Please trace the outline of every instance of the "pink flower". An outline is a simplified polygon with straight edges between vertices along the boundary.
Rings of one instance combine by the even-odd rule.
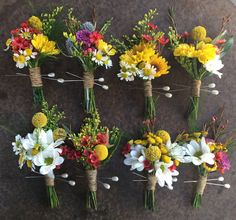
[[[162,37],[158,39],[159,43],[162,45],[164,45],[168,43],[169,42],[169,38],[167,38],[163,35]]]
[[[159,28],[157,27],[159,26],[152,24],[154,23],[148,23],[149,28],[152,30]]]
[[[145,34],[141,36],[143,37],[142,38],[147,41],[151,41],[153,38],[149,35]]]
[[[229,170],[231,167],[231,166],[228,156],[225,152],[219,151],[221,152],[217,152],[215,155],[216,163],[217,163],[217,167],[220,172],[220,173],[224,174],[225,170]]]

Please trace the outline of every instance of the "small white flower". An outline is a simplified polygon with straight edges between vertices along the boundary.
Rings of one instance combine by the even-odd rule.
[[[132,81],[134,80],[134,75],[133,77],[132,73],[128,72],[121,72],[116,75],[121,79],[119,80]]]
[[[157,161],[156,161],[154,165],[155,173],[155,174],[157,178],[158,184],[162,187],[164,187],[166,183],[168,187],[168,188],[172,189],[173,177],[180,175],[178,174],[180,173],[176,170],[171,171],[169,168],[173,165],[173,161],[172,161],[168,164],[163,162]]]
[[[136,146],[132,146],[131,149],[130,153],[129,153],[125,155],[124,164],[128,166],[131,166],[131,169],[129,170],[133,170],[137,169],[137,171],[142,171],[144,169],[144,165],[145,157],[144,150],[145,148],[141,145],[134,145]]]
[[[101,66],[105,65],[104,64],[104,62],[106,59],[105,55],[104,57],[102,51],[96,50],[93,52],[92,62],[93,61],[97,64]]]
[[[112,67],[112,60],[107,56],[103,58],[103,62],[105,66],[106,70],[107,69],[111,67]]]
[[[150,64],[146,64],[144,68],[139,72],[139,77],[145,80],[151,80],[155,78],[156,70],[156,68]]]
[[[214,154],[210,152],[210,148],[209,147],[207,143],[206,145],[205,139],[203,136],[201,140],[198,144],[195,140],[190,141],[190,143],[185,145],[186,151],[186,155],[184,158],[184,162],[187,163],[192,163],[197,166],[201,165],[203,163],[207,163],[211,165],[215,164],[214,163],[214,159],[215,155]]]
[[[25,56],[21,54],[14,53],[13,58],[13,59],[16,63],[16,67],[20,69],[21,69],[27,66],[27,60]]]
[[[221,60],[219,55],[216,55],[215,59],[208,61],[204,66],[208,72],[210,72],[216,75],[220,78],[222,77],[223,73],[222,73],[218,71],[224,67],[224,66]]]
[[[171,140],[168,140],[166,144],[166,146],[169,152],[169,156],[170,156],[175,159],[181,162],[184,162],[184,157],[186,154],[186,148],[176,143],[171,143]]]

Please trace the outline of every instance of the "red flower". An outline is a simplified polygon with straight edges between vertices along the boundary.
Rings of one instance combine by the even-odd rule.
[[[96,141],[95,145],[99,144],[103,144],[107,146],[108,144],[109,146],[109,133],[107,132],[105,133],[98,133],[97,136],[97,143]]]
[[[19,31],[19,29],[17,28],[12,30],[11,31],[12,36],[13,35],[17,35]]]
[[[28,28],[28,21],[24,21],[26,22],[22,22],[20,26],[22,27],[20,28]]]
[[[189,32],[186,31],[184,32],[180,35],[182,39],[183,38],[188,38],[190,36]]]
[[[89,136],[87,136],[81,139],[81,144],[82,146],[86,146],[90,144],[89,143],[91,139],[91,137]]]
[[[57,170],[61,169],[61,165],[57,165],[56,168]]]
[[[94,168],[97,168],[100,164],[100,162],[98,156],[94,153],[96,152],[90,152],[90,154],[87,158],[87,163],[91,164]]]
[[[144,163],[144,169],[147,170],[151,170],[153,167],[149,161],[147,160],[145,160]]]
[[[141,36],[143,37],[142,38],[147,41],[151,41],[153,38],[149,35],[145,34]]]
[[[175,169],[176,171],[176,166],[173,164],[170,168],[169,166],[169,169],[172,173]]]
[[[222,44],[226,42],[226,40],[224,39],[218,39],[216,42],[216,44]]]
[[[152,24],[154,23],[148,23],[149,28],[152,30],[159,28],[157,27],[159,26]]]
[[[96,44],[98,41],[99,40],[103,38],[103,35],[96,31],[95,31],[91,33],[89,37],[91,43]]]
[[[122,150],[122,154],[125,155],[129,153],[130,153],[131,149],[131,145],[127,143],[126,146],[125,144]]]
[[[163,35],[162,37],[158,39],[159,43],[162,45],[164,45],[168,43],[169,42],[169,38],[167,38]]]
[[[14,51],[25,50],[27,48],[29,48],[30,44],[31,43],[27,40],[21,37],[15,37],[12,42],[11,45]]]

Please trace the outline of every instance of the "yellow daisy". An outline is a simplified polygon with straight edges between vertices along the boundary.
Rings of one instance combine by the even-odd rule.
[[[155,76],[156,78],[169,73],[170,66],[168,66],[168,62],[161,56],[156,55],[152,56],[152,57],[150,61],[150,64],[154,66],[156,68],[156,72]]]

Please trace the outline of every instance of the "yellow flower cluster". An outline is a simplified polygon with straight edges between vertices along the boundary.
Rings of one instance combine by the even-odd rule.
[[[42,31],[42,23],[40,19],[41,18],[39,18],[35,16],[31,16],[28,20],[29,25],[39,31]]]
[[[140,139],[133,141],[132,140],[128,143],[131,144],[139,144],[144,146],[145,148],[146,146],[145,152],[145,156],[148,161],[153,162],[160,160],[166,163],[170,163],[172,159],[171,158],[169,155],[169,151],[166,145],[166,143],[170,140],[170,136],[168,132],[163,130],[158,130],[155,134],[151,132],[148,133],[144,135],[144,137],[142,140]],[[179,161],[175,160],[174,159],[174,163],[177,167],[179,165]]]
[[[59,54],[61,52],[57,49],[56,48],[56,42],[54,41],[50,41],[47,36],[46,36],[42,34],[37,34],[39,35],[34,35],[32,40],[31,42],[34,47],[38,52],[47,56],[51,56]]]
[[[211,44],[212,40],[210,37],[207,37],[207,32],[205,28],[201,26],[196,26],[198,27],[193,28],[191,35],[196,44],[190,44],[184,43],[180,44],[175,48],[174,52],[174,56],[179,57],[177,56],[192,58],[197,58],[200,63],[205,64],[209,61],[214,59],[216,55],[218,49],[214,46],[216,45]]]
[[[203,130],[203,131],[198,132],[194,132],[190,134],[186,133],[183,133],[179,135],[178,136],[176,140],[176,141],[181,142],[188,142],[192,140],[195,140],[196,142],[200,142],[200,141],[202,137],[206,137],[208,134],[208,132]]]
[[[55,141],[59,139],[65,140],[66,139],[67,133],[65,130],[66,129],[60,128],[58,128],[54,130],[53,133],[53,138]]]
[[[203,163],[203,167],[209,172],[213,172],[217,170],[217,163],[216,162],[212,165],[210,165],[206,163]]]
[[[120,59],[121,63],[126,63],[126,67],[121,65],[121,70],[124,76],[126,72],[125,70],[128,68],[128,72],[135,76],[137,75],[137,69],[143,73],[139,76],[144,79],[147,79],[150,75],[154,78],[160,77],[161,75],[168,74],[169,72],[170,67],[167,62],[165,58],[156,53],[155,48],[153,44],[141,42],[140,44],[136,45],[131,49],[126,51],[125,53],[120,56]]]
[[[32,123],[35,128],[42,128],[46,126],[48,121],[47,117],[44,113],[40,112],[39,112],[35,114],[34,115],[32,119]]]
[[[213,152],[222,151],[227,152],[227,148],[226,145],[225,145],[221,143],[210,143],[209,145],[211,152]]]

